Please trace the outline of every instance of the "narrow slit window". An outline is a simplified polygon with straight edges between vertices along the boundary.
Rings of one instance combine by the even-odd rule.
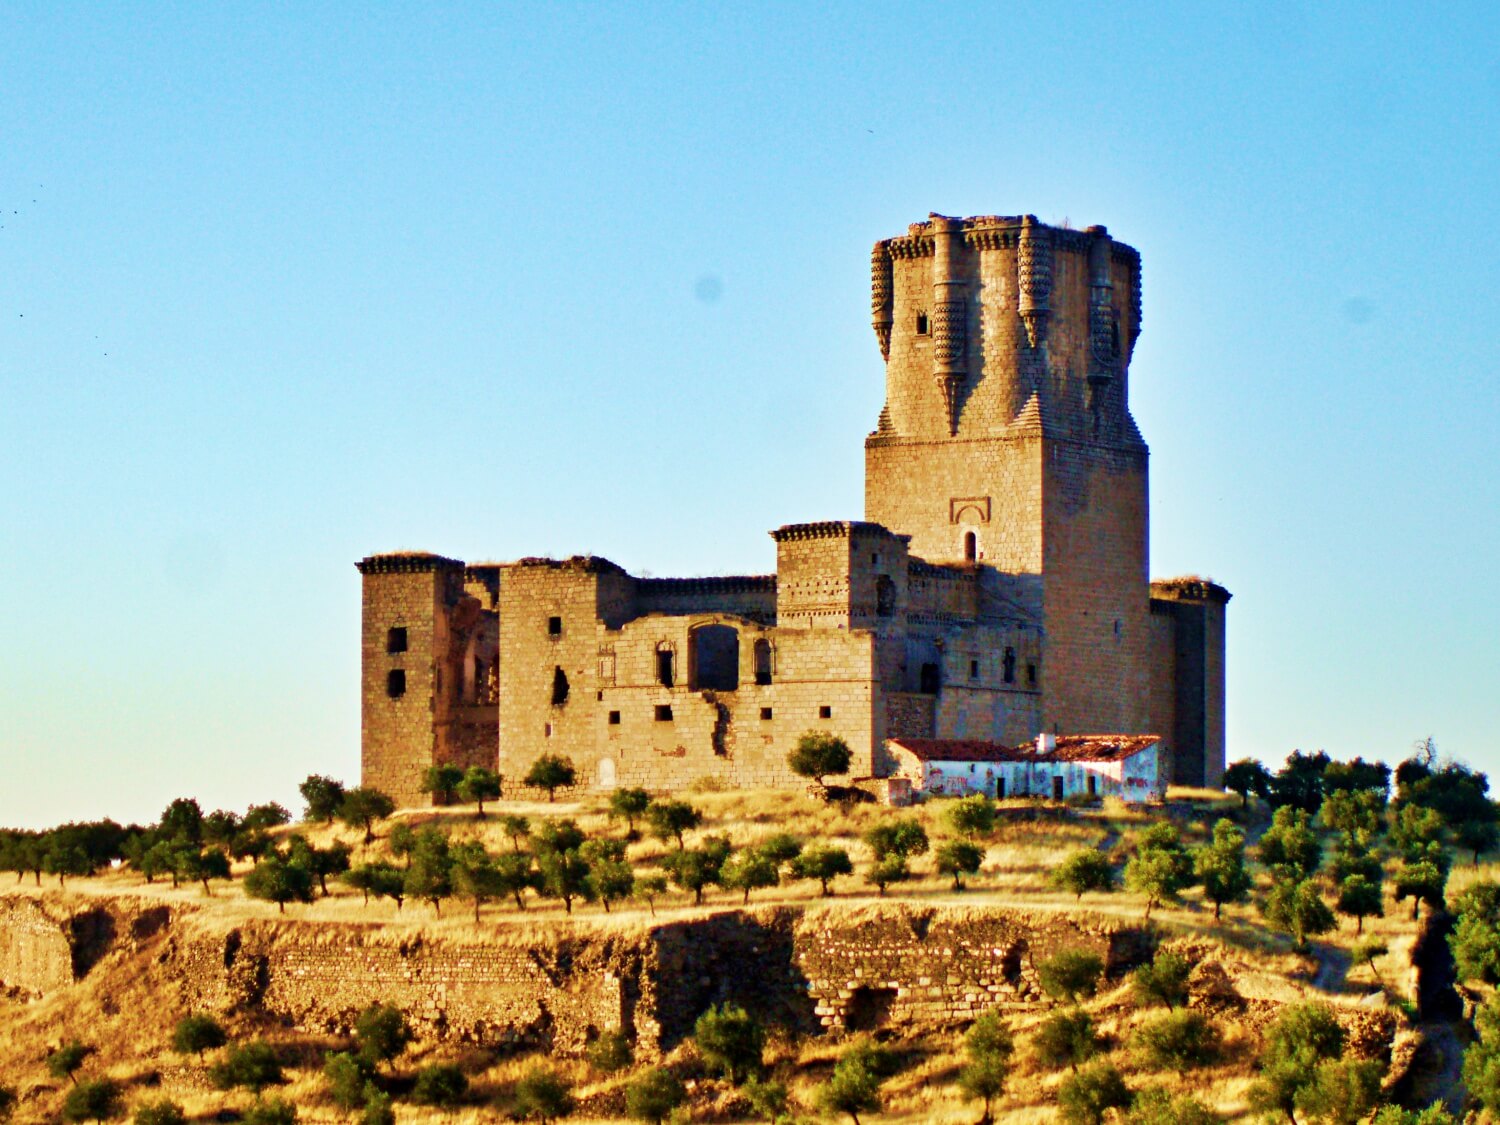
[[[972,531],[967,531],[964,536],[964,555],[965,561],[970,562],[977,561],[977,537],[976,533]]]
[[[1027,663],[1026,668],[1027,682],[1029,686],[1036,686],[1038,678],[1037,665],[1034,663]]]
[[[980,674],[980,662],[976,659],[971,659],[969,673],[971,679],[978,679]]]
[[[1006,647],[1004,651],[1002,667],[1003,675],[1003,682],[1009,684],[1015,682],[1016,657],[1014,648]]]
[[[405,653],[408,649],[408,632],[406,627],[393,627],[388,630],[387,636],[386,651],[389,654]]]
[[[916,335],[927,335],[929,332],[929,318],[927,312],[921,312],[916,314]]]
[[[387,673],[386,689],[388,696],[393,699],[402,697],[406,690],[406,672],[401,669],[393,669]]]

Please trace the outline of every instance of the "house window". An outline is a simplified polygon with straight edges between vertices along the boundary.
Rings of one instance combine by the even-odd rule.
[[[393,669],[387,673],[386,689],[388,696],[393,699],[399,698],[405,694],[406,688],[406,672],[401,669]]]
[[[405,653],[408,649],[408,632],[406,627],[393,627],[388,629],[386,647],[386,653],[391,654]]]
[[[762,707],[760,710],[760,719],[763,721],[769,721],[773,719],[773,707]]]
[[[561,667],[557,666],[554,670],[551,698],[552,706],[560,706],[567,703],[569,695],[569,684],[567,676]]]
[[[669,688],[673,687],[675,682],[675,651],[669,643],[663,642],[658,645],[656,653],[656,678],[658,683]]]
[[[621,721],[621,712],[617,710],[612,710],[608,712],[608,725],[620,725]]]
[[[828,705],[821,705],[819,708],[819,719],[828,719],[832,717],[832,708]]]
[[[550,616],[548,619],[548,635],[554,637],[562,635],[562,618],[559,616]]]
[[[927,312],[920,312],[916,314],[916,335],[927,335],[929,332],[929,318]]]
[[[1016,655],[1013,647],[1005,647],[1002,664],[1003,682],[1008,684],[1015,683]]]
[[[673,722],[673,711],[671,705],[655,705],[655,720],[659,722]]]

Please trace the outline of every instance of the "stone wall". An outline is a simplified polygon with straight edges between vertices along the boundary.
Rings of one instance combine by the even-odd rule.
[[[605,919],[583,924],[506,922],[482,938],[433,934],[418,927],[257,920],[234,926],[189,906],[145,908],[133,898],[96,900],[49,894],[0,898],[0,984],[32,995],[50,994],[67,987],[121,942],[160,941],[155,959],[181,982],[181,1000],[189,1010],[261,1012],[308,1031],[346,1034],[360,1010],[377,1001],[401,1007],[424,1036],[502,1048],[521,1047],[575,1055],[603,1031],[622,1029],[635,1040],[640,1056],[654,1058],[688,1036],[699,1014],[715,1003],[737,1002],[769,1022],[808,1032],[901,1024],[924,1025],[964,1022],[992,1004],[1027,1005],[1038,1001],[1034,963],[1062,948],[1095,948],[1115,975],[1149,955],[1151,937],[1134,927],[1081,915],[880,906],[766,907],[655,925]]]
[[[58,917],[30,897],[0,896],[0,985],[26,994],[44,995],[74,982],[72,946],[68,934],[66,916]]]

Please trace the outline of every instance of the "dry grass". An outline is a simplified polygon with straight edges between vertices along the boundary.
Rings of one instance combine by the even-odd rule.
[[[114,951],[82,983],[65,993],[31,1005],[0,999],[0,1078],[25,1097],[18,1120],[54,1120],[65,1089],[44,1075],[45,1051],[71,1036],[93,1044],[108,1066],[89,1065],[132,1086],[132,1101],[161,1094],[178,1099],[198,1121],[249,1097],[210,1090],[205,1067],[167,1051],[172,1025],[187,1011],[178,987],[156,963],[157,944]],[[1000,825],[987,841],[983,866],[961,894],[932,871],[931,856],[914,861],[915,879],[891,887],[886,900],[969,909],[1079,910],[1136,922],[1144,915],[1144,901],[1129,893],[1085,895],[1081,903],[1047,885],[1048,872],[1073,849],[1104,846],[1123,858],[1134,835],[1155,815],[1114,802],[1083,811],[1019,800],[1001,802]],[[123,869],[67,885],[78,896],[133,896],[183,907],[187,926],[228,927],[254,919],[293,926],[305,921],[359,925],[373,941],[400,941],[411,937],[539,943],[566,931],[561,904],[532,898],[523,914],[508,903],[486,906],[477,927],[466,904],[450,901],[439,916],[423,904],[362,903],[360,894],[331,882],[331,896],[279,913],[274,905],[245,898],[237,881],[205,898],[198,886],[149,885]],[[889,817],[910,815],[923,823],[934,843],[948,836],[942,800],[901,811],[868,805],[829,807],[799,792],[710,792],[689,797],[705,818],[688,843],[719,833],[742,847],[783,830],[848,848],[857,874],[835,882],[836,898],[818,907],[857,912],[880,901],[862,877],[871,860],[861,834]],[[1152,914],[1162,933],[1188,944],[1198,961],[1212,957],[1239,973],[1306,982],[1318,964],[1267,929],[1252,906],[1228,906],[1220,923],[1195,891]],[[1156,1082],[1200,1096],[1231,1118],[1247,1117],[1245,1096],[1256,1035],[1251,1027],[1225,1023],[1226,1051],[1218,1065],[1184,1074],[1143,1072],[1125,1046],[1140,1017],[1118,989],[1090,1005],[1110,1039],[1111,1056],[1133,1087]],[[877,1122],[974,1122],[980,1108],[962,1100],[953,1081],[963,1060],[958,1035],[933,1033],[896,1042],[906,1066],[887,1088],[886,1109]],[[495,802],[483,820],[470,808],[402,811],[399,818],[415,826],[441,825],[455,837],[479,839],[495,850],[512,847],[499,824],[501,814],[574,818],[588,834],[623,834],[599,798],[574,802]],[[505,1118],[516,1080],[532,1061],[433,1042],[419,1045],[401,1063],[406,1073],[430,1061],[463,1066],[479,1103],[440,1119],[462,1125]],[[341,1042],[240,1018],[232,1028],[237,1040],[263,1034],[301,1062],[282,1093],[296,1102],[304,1122],[349,1121],[328,1100],[317,1060]],[[739,907],[739,895],[710,888],[702,908],[676,890],[659,899],[654,919],[643,904],[577,906],[569,927],[617,932]],[[816,1038],[773,1041],[769,1058],[804,1107],[831,1069],[841,1043]],[[1024,1052],[997,1118],[1008,1125],[1055,1121],[1056,1074],[1043,1073]],[[1366,919],[1365,930],[1386,940],[1391,952],[1377,964],[1390,989],[1409,994],[1407,959],[1416,931],[1407,907],[1388,901],[1386,917]],[[1210,791],[1172,791],[1168,810],[1190,841],[1202,838],[1220,815],[1237,815],[1239,798]],[[580,1061],[548,1060],[574,1079],[587,1112],[569,1120],[611,1122],[624,1077],[601,1077]],[[321,846],[339,839],[355,848],[355,863],[386,857],[384,838],[366,848],[359,833],[334,825],[282,829],[303,832]],[[733,1100],[719,1084],[703,1082],[695,1090],[695,1120],[734,1121]],[[751,905],[818,904],[818,884],[803,880],[752,895]],[[676,846],[646,838],[630,845],[631,860],[647,866]],[[1477,878],[1500,878],[1500,864],[1455,868],[1450,886],[1457,891]],[[1350,1000],[1376,986],[1368,968],[1356,967],[1346,984]],[[1022,1043],[1046,1010],[1029,1010],[1012,1017]],[[1326,948],[1346,951],[1356,938],[1353,923],[1345,920]],[[398,1103],[398,1121],[434,1121],[433,1112]],[[691,1076],[691,1048],[674,1059]],[[34,895],[29,884],[3,893]]]

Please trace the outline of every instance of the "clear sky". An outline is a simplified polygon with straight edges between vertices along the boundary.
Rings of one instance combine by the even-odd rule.
[[[1500,16],[1493,4],[837,5],[0,5],[0,825],[101,816],[148,820],[178,794],[227,808],[275,798],[299,809],[294,785],[310,771],[358,777],[358,558],[383,549],[423,548],[471,560],[592,552],[658,576],[770,571],[775,525],[862,515],[862,443],[882,404],[883,368],[869,322],[868,249],[928,214],[1024,213],[1108,228],[1144,255],[1144,326],[1131,374],[1134,413],[1151,447],[1153,574],[1205,573],[1230,587],[1229,754],[1278,760],[1294,747],[1399,759],[1420,736],[1484,769],[1500,770],[1496,450],[1500,253]]]

